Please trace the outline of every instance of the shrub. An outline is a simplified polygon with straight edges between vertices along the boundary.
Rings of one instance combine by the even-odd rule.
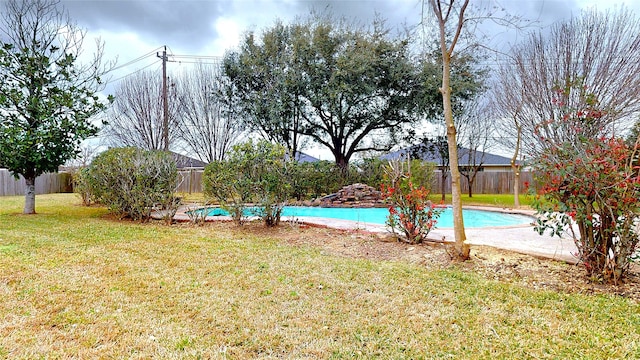
[[[620,139],[609,137],[589,138],[583,135],[582,127],[587,127],[605,113],[594,108],[596,103],[593,97],[586,97],[585,107],[581,109],[562,108],[564,113],[558,120],[548,121],[545,126],[566,128],[568,123],[577,134],[574,140],[548,146],[535,163],[537,182],[541,185],[533,205],[540,216],[535,229],[541,234],[550,229],[554,235],[569,233],[577,245],[579,259],[584,265],[588,275],[592,280],[618,283],[628,271],[638,244],[638,200],[640,196],[640,177],[637,166],[639,146],[637,142],[631,146]]]
[[[432,177],[433,169],[429,172],[430,167],[421,161],[395,160],[389,162],[386,171],[385,182],[382,186],[382,193],[383,197],[389,205],[389,213],[386,223],[395,235],[399,229],[408,243],[421,243],[435,226],[441,211],[437,210],[429,199],[429,190],[423,185]],[[411,169],[415,166],[418,171],[414,174]]]
[[[194,225],[200,226],[204,225],[209,212],[208,208],[201,206],[188,206],[185,212],[187,215],[190,223]]]
[[[292,196],[299,200],[319,197],[337,192],[344,186],[355,183],[363,183],[378,188],[382,183],[384,175],[384,169],[386,162],[375,158],[363,160],[357,164],[351,164],[347,172],[343,172],[334,162],[327,161],[323,161],[300,163],[287,163],[287,176],[292,188]]]
[[[291,186],[292,196],[299,200],[319,197],[336,192],[349,181],[345,179],[340,169],[331,161],[322,161],[301,163],[293,162],[287,163],[287,177]]]
[[[220,203],[221,207],[230,213],[235,223],[239,225],[243,224],[246,218],[244,210],[247,204],[251,199],[251,188],[247,178],[241,175],[236,165],[230,161],[213,161],[206,166],[203,175],[203,191],[205,196],[216,200]]]
[[[207,166],[204,173],[204,192],[206,196],[215,198],[225,210],[231,213],[234,220],[239,225],[244,222],[247,203],[252,202],[257,204],[252,213],[262,219],[268,227],[279,225],[282,209],[291,194],[291,186],[287,180],[286,169],[291,163],[285,164],[285,149],[281,146],[262,140],[255,143],[251,141],[234,146],[226,161],[213,162]]]
[[[82,167],[73,173],[72,177],[73,185],[73,191],[80,196],[83,206],[90,206],[95,197],[92,192],[90,183],[89,174],[89,169],[86,167]]]
[[[174,196],[174,192],[178,184],[178,175],[174,159],[170,153],[158,151],[147,151],[129,147],[127,148],[113,148],[98,155],[88,169],[88,175],[91,191],[96,199],[108,207],[110,211],[117,214],[120,218],[129,217],[134,220],[148,221],[155,206],[167,210],[167,218],[175,213],[178,203]]]
[[[375,158],[368,158],[361,161],[357,166],[356,174],[354,176],[358,178],[355,182],[363,183],[376,188],[380,188],[383,183],[385,175],[385,169],[389,162]]]

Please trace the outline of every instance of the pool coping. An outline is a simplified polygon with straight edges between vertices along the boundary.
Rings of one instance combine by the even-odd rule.
[[[466,242],[471,245],[482,246],[488,246],[530,255],[562,261],[573,264],[579,262],[576,256],[577,248],[573,239],[540,235],[534,230],[533,221],[535,217],[535,211],[527,209],[521,209],[485,206],[466,206],[463,208],[531,216],[532,220],[531,224],[475,228],[465,227]],[[294,219],[282,218],[282,222],[294,222],[314,226],[319,226],[343,230],[354,230],[380,234],[392,235],[391,231],[384,225],[356,221],[314,217],[299,216]],[[428,238],[434,241],[443,242],[454,242],[455,238],[453,228],[436,228],[429,233]],[[174,221],[185,222],[191,221],[186,212],[210,206],[198,206],[193,204],[180,206],[174,217]],[[207,217],[206,221],[232,221],[231,216],[214,216]],[[255,217],[249,217],[248,220],[255,220]],[[156,214],[156,217],[161,217],[161,214]]]

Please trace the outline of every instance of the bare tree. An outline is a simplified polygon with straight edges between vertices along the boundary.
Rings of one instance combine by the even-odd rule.
[[[463,0],[459,7],[454,1],[436,0],[428,0],[436,19],[439,36],[443,67],[441,92],[443,100],[444,115],[447,137],[451,176],[454,233],[455,241],[455,255],[458,260],[465,260],[469,258],[470,248],[466,241],[462,211],[460,176],[458,165],[458,159],[456,133],[456,127],[454,122],[451,98],[451,60],[465,24],[465,13],[470,0]]]
[[[65,167],[69,169],[77,169],[87,167],[91,162],[95,156],[99,154],[99,147],[90,143],[86,142],[79,145],[79,152],[74,158],[69,160],[65,163]]]
[[[479,96],[465,104],[464,110],[458,118],[457,126],[459,154],[459,162],[465,163],[459,169],[462,176],[466,178],[468,183],[468,194],[471,198],[473,194],[472,188],[478,173],[484,165],[486,154],[490,149],[493,144],[492,139],[492,134],[494,129],[490,120],[488,103],[481,100],[485,93]]]
[[[219,65],[208,65],[199,63],[194,67],[184,72],[181,76],[176,89],[180,115],[180,121],[178,129],[178,136],[185,150],[205,162],[219,161],[224,159],[226,153],[244,132],[244,128],[239,120],[239,112],[232,99],[224,91],[224,86],[227,80]]]
[[[493,115],[500,117],[496,122],[496,131],[501,132],[497,136],[497,142],[507,148],[513,148],[513,153],[511,157],[510,164],[514,177],[513,193],[514,195],[514,207],[520,207],[519,196],[520,191],[519,187],[521,170],[525,158],[522,152],[522,124],[523,120],[521,116],[523,105],[523,98],[522,93],[517,90],[515,92],[510,86],[514,84],[507,85],[510,80],[511,75],[507,68],[502,68],[500,73],[497,76],[493,87],[489,94]]]
[[[606,111],[595,123],[590,124],[587,132],[581,132],[581,136],[595,137],[620,133],[628,127],[628,121],[635,119],[640,111],[640,19],[626,8],[601,12],[592,9],[585,11],[578,17],[553,25],[547,33],[538,32],[519,45],[513,48],[510,59],[500,67],[493,97],[497,103],[498,114],[505,124],[503,135],[511,147],[521,139],[524,154],[534,157],[546,148],[567,141],[575,140],[578,135],[570,125],[559,129],[550,127],[548,121],[563,115],[559,109],[585,103],[585,96],[592,96],[598,100],[598,108]],[[541,135],[545,140],[538,141]]]
[[[130,75],[122,80],[115,92],[115,100],[112,106],[107,126],[102,130],[108,145],[121,146],[131,146],[149,150],[165,150],[163,133],[162,74],[154,72],[144,71]],[[171,85],[169,91],[169,149],[175,149],[175,142],[178,137],[178,122],[177,111],[178,105],[175,95],[175,85]]]
[[[458,154],[458,164],[460,175],[466,178],[469,186],[468,193],[469,197],[473,196],[472,187],[478,173],[482,169],[487,153],[494,144],[492,137],[494,129],[492,121],[490,121],[488,104],[480,100],[485,94],[481,93],[472,99],[460,102],[456,112],[457,118],[456,126]],[[450,171],[450,164],[447,138],[444,129],[438,127],[436,133],[431,135],[422,137],[420,143],[411,147],[411,154],[412,158],[432,159],[440,171],[441,202],[445,200],[446,181]]]
[[[450,166],[447,140],[445,135],[433,135],[429,136],[425,135],[420,139],[420,143],[411,147],[410,157],[413,158],[434,161],[436,167],[440,172],[440,186],[441,202],[444,203],[446,196],[446,183],[449,173],[449,164]]]

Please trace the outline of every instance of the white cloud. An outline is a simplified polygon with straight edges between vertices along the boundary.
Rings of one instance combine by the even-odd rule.
[[[219,36],[213,40],[211,45],[207,47],[206,51],[209,55],[218,56],[224,55],[225,51],[235,48],[238,46],[243,31],[243,25],[236,20],[230,18],[222,17],[217,19],[213,25],[216,32]]]

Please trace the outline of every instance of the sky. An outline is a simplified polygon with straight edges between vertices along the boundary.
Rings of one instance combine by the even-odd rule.
[[[308,15],[312,9],[323,10],[329,7],[333,13],[362,24],[369,24],[376,14],[382,16],[391,27],[416,26],[420,21],[422,8],[419,0],[342,0],[326,1],[304,0],[62,0],[61,4],[67,9],[71,18],[87,31],[87,39],[100,38],[105,46],[105,60],[117,61],[117,69],[110,74],[111,81],[106,90],[109,94],[120,79],[131,73],[144,69],[161,71],[161,60],[157,55],[165,45],[170,58],[177,61],[168,63],[168,71],[178,70],[200,57],[203,61],[224,55],[225,51],[233,50],[246,31],[260,31],[271,26],[278,20],[286,22]],[[604,0],[472,0],[471,2],[486,8],[497,7],[525,19],[536,21],[536,26],[543,28],[557,21],[578,15],[582,9],[593,7],[602,9],[623,4],[640,14],[640,0]],[[517,41],[519,34],[497,29],[492,38],[500,46],[507,47],[509,43]],[[327,160],[326,153],[318,155]],[[90,48],[85,52],[91,54]]]

